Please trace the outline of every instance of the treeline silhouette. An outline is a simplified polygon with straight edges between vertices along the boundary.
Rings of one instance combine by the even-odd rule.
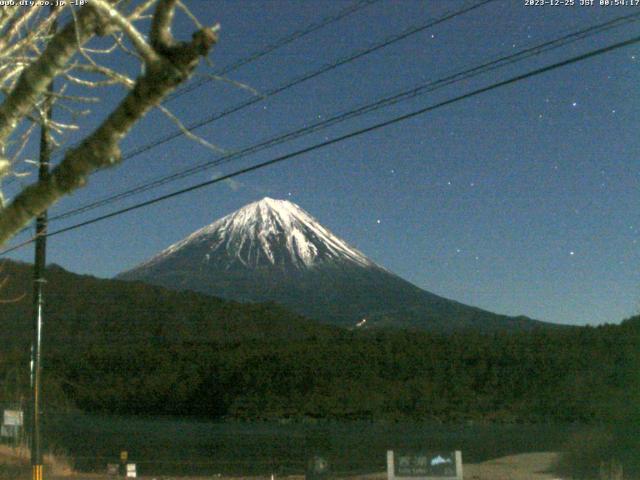
[[[290,418],[353,419],[418,419],[439,422],[481,421],[486,422],[625,422],[639,404],[640,316],[617,325],[563,329],[541,329],[529,332],[484,334],[467,331],[448,335],[406,330],[347,330],[314,323],[271,304],[242,305],[193,293],[179,293],[139,283],[104,280],[72,274],[56,266],[49,268],[43,354],[46,401],[50,409],[77,408],[90,412],[129,414],[156,414],[258,420]],[[2,269],[7,281],[1,293],[5,299],[24,298],[1,305],[3,330],[0,353],[0,376],[4,400],[25,396],[28,389],[28,363],[30,320],[30,266],[7,261]]]

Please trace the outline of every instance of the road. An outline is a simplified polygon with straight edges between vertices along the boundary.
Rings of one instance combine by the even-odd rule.
[[[550,452],[537,452],[509,456],[474,464],[465,464],[463,468],[465,480],[564,480],[550,472],[557,458],[557,454]],[[271,480],[271,477],[220,477],[216,476],[202,477],[149,476],[148,476],[139,477],[144,480]],[[118,477],[97,474],[75,474],[68,476],[45,476],[45,480],[114,480]],[[386,473],[382,473],[363,476],[349,477],[349,480],[386,480]],[[273,479],[276,480],[303,480],[304,476],[290,476]],[[25,480],[30,477],[26,476]]]

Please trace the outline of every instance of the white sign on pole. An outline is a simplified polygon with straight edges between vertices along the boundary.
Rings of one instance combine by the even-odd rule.
[[[4,410],[3,421],[3,425],[8,426],[23,426],[23,412],[20,410]]]
[[[126,465],[126,477],[131,478],[135,478],[137,477],[136,464],[132,464],[130,463]]]

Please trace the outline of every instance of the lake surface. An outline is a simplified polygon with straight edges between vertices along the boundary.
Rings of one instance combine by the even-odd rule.
[[[308,460],[316,454],[328,459],[332,473],[361,473],[385,470],[387,449],[420,451],[463,450],[463,462],[476,462],[514,453],[558,450],[577,426],[541,425],[439,425],[419,423],[349,422],[269,423],[212,422],[190,419],[99,416],[81,414],[65,415],[46,418],[44,430],[46,444],[67,454],[81,471],[105,471],[107,463],[117,463],[121,450],[127,450],[129,461],[137,463],[139,475],[186,474],[214,475],[218,473],[229,475],[249,474],[259,475],[303,473]]]

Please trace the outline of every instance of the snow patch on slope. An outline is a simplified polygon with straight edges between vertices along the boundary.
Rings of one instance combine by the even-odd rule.
[[[193,233],[184,239],[172,245],[150,260],[136,268],[146,267],[155,264],[187,247],[204,243],[209,251],[202,260],[206,262],[216,255],[224,252],[228,257],[239,262],[248,267],[256,266],[264,261],[274,265],[286,255],[292,264],[299,268],[309,268],[326,261],[339,260],[351,262],[364,267],[377,266],[363,254],[333,234],[308,213],[297,205],[285,200],[278,200],[267,197],[259,201],[250,204]]]

